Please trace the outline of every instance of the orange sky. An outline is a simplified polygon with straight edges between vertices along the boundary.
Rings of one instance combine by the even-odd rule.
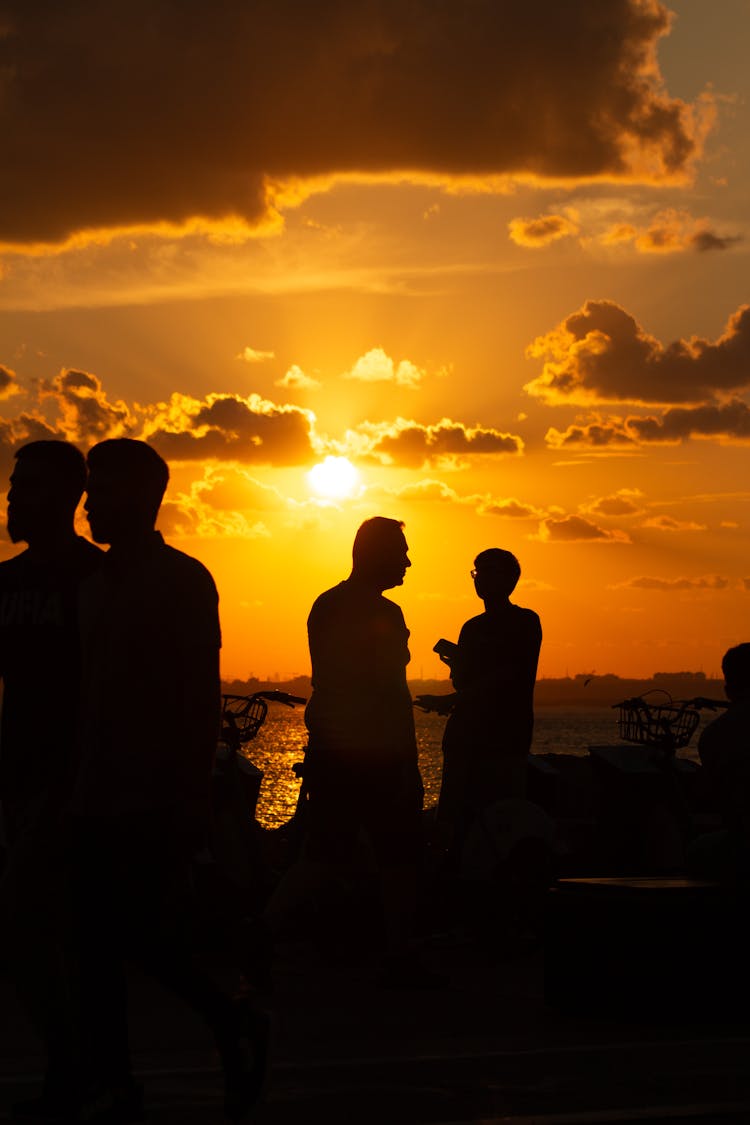
[[[18,444],[53,432],[87,446],[107,436],[143,436],[169,459],[173,478],[160,525],[169,541],[202,559],[213,571],[221,594],[225,676],[307,673],[305,618],[315,595],[348,574],[351,542],[360,520],[377,513],[404,519],[413,565],[398,599],[412,630],[413,675],[443,675],[431,645],[480,609],[468,574],[475,553],[495,544],[517,552],[524,572],[515,600],[538,610],[544,626],[542,675],[699,669],[716,674],[724,649],[750,636],[750,491],[745,484],[750,415],[748,8],[744,0],[543,4],[414,0],[190,4],[152,0],[40,7],[0,2],[0,446],[5,479]],[[344,497],[313,492],[308,472],[327,457],[346,458],[359,474]]]

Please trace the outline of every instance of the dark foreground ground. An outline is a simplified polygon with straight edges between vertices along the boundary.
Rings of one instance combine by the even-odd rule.
[[[615,1018],[605,1013],[591,1016],[553,1010],[544,1003],[543,955],[539,947],[501,951],[496,943],[436,942],[429,956],[450,976],[448,988],[426,992],[378,989],[371,960],[332,964],[309,942],[284,945],[276,967],[274,994],[268,1003],[276,1018],[275,1046],[266,1101],[254,1119],[264,1125],[321,1122],[331,1125],[398,1125],[402,1123],[536,1123],[750,1121],[750,1031],[740,1013],[731,1019],[644,1017]],[[210,1037],[194,1018],[153,983],[132,974],[132,1035],[137,1071],[145,1085],[150,1120],[161,1125],[200,1125],[221,1121],[221,1077]],[[6,977],[0,978],[0,1120],[7,1120],[9,1103],[34,1089],[40,1071],[40,1054]]]

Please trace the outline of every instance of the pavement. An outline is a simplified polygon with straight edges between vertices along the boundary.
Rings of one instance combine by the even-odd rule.
[[[743,1016],[671,1019],[645,996],[626,1017],[607,1013],[606,997],[599,1013],[560,1011],[544,1003],[544,951],[531,943],[506,944],[456,938],[433,941],[425,956],[448,978],[446,987],[432,990],[395,990],[378,987],[376,961],[367,952],[358,957],[345,949],[326,957],[314,942],[300,941],[280,946],[274,973],[274,991],[266,1002],[275,1020],[274,1050],[266,1098],[252,1119],[262,1125],[317,1122],[336,1125],[560,1125],[623,1121],[651,1122],[750,1121],[750,1031]],[[148,1119],[156,1125],[205,1125],[222,1122],[221,1072],[209,1032],[177,1002],[134,970],[131,974],[131,1031],[136,1071],[145,1085]],[[0,1121],[8,1120],[10,1103],[37,1090],[42,1061],[39,1048],[6,974],[0,980]]]

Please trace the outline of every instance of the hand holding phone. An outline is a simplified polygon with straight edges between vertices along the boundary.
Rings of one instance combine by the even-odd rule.
[[[457,651],[457,646],[455,643],[443,638],[442,638],[433,646],[433,651],[438,654],[441,660],[449,665],[454,658]]]

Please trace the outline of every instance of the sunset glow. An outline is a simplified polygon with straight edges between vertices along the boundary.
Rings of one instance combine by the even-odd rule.
[[[360,491],[360,475],[358,471],[347,458],[328,455],[325,459],[311,469],[307,476],[310,487],[315,494],[328,499],[338,500],[352,498]]]
[[[213,572],[220,593],[225,677],[309,672],[305,620],[315,596],[348,574],[356,526],[376,513],[404,521],[413,566],[395,593],[411,632],[412,676],[446,675],[431,646],[481,609],[468,576],[475,554],[494,545],[516,552],[524,572],[515,599],[539,612],[544,630],[540,675],[698,670],[716,673],[724,649],[750,637],[750,268],[750,85],[746,58],[750,13],[744,0],[629,0],[609,5],[579,0],[545,6],[477,0],[468,20],[462,2],[310,3],[302,20],[297,2],[149,6],[149,20],[135,20],[126,4],[47,6],[42,22],[31,5],[9,0],[0,22],[3,158],[0,201],[0,476],[7,481],[17,446],[38,437],[65,437],[85,448],[112,435],[144,438],[170,462],[171,481],[159,525],[169,542],[202,560]],[[97,59],[96,97],[87,68],[69,59]],[[50,191],[50,169],[68,169]],[[5,536],[2,558],[17,551]]]

